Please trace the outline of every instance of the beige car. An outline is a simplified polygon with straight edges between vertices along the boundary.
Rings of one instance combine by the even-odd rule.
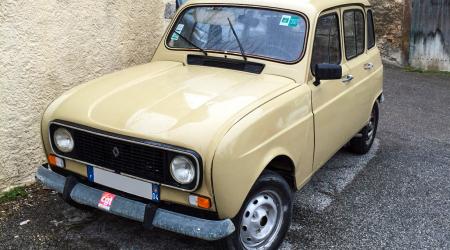
[[[65,201],[77,206],[92,207],[142,223],[147,228],[156,227],[206,240],[218,240],[230,248],[243,249],[275,249],[281,244],[291,222],[293,193],[303,187],[318,169],[322,166],[343,146],[357,154],[369,152],[375,137],[379,115],[378,104],[382,99],[383,66],[375,40],[372,12],[368,0],[238,0],[195,0],[183,5],[176,13],[151,62],[105,76],[72,89],[54,101],[47,109],[42,120],[42,136],[49,163],[39,167],[36,177],[45,185],[59,192]]]

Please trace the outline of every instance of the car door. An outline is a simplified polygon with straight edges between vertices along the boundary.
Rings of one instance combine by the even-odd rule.
[[[372,102],[367,103],[366,109],[371,110],[373,104],[373,99],[379,97],[380,91],[382,91],[383,85],[383,67],[379,49],[376,45],[376,40],[374,27],[373,12],[371,9],[366,9],[367,43],[366,41],[367,46],[365,64],[363,65],[366,76],[368,79],[366,83],[367,87],[371,89],[368,91],[372,94],[371,98]]]
[[[315,137],[314,170],[318,169],[327,161],[361,129],[362,120],[361,109],[357,104],[361,102],[354,97],[359,94],[358,83],[358,78],[361,79],[361,74],[353,69],[355,62],[348,64],[345,54],[345,48],[344,44],[342,12],[341,8],[336,9],[322,13],[317,22],[311,59],[311,75],[309,83],[312,90],[312,103],[314,116],[315,132]],[[336,80],[322,80],[320,85],[314,87],[314,66],[320,63],[341,64],[343,78]],[[363,44],[363,53],[366,47]]]
[[[381,61],[376,60],[377,49],[367,50],[367,42],[369,39],[367,35],[367,30],[366,13],[365,9],[359,6],[350,6],[341,9],[341,13],[343,21],[343,36],[345,48],[345,64],[349,70],[349,75],[352,80],[348,84],[351,95],[351,102],[354,107],[352,110],[353,121],[355,122],[356,129],[355,133],[359,132],[368,122],[372,108],[374,99],[374,95],[376,86],[373,81],[372,74],[375,70],[381,67]],[[374,37],[372,43],[372,48],[374,48]]]
[[[342,65],[343,74],[347,75],[348,71],[343,62],[343,53],[342,51],[340,9],[335,9],[321,14],[317,21],[314,37],[313,49],[311,59],[311,65],[310,69],[311,75],[309,83],[312,90],[312,103],[314,116],[315,136],[314,169],[320,168],[336,151],[336,148],[343,143],[346,138],[349,131],[347,131],[347,122],[345,118],[347,110],[346,104],[342,101],[341,97],[347,93],[348,86],[340,80],[322,80],[320,85],[316,86],[313,85],[314,79],[314,69],[316,64],[324,63],[337,64]]]

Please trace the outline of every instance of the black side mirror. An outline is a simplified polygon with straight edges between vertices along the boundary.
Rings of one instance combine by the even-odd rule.
[[[341,65],[333,64],[316,64],[315,67],[315,79],[314,85],[316,86],[320,85],[322,79],[323,80],[330,80],[341,79],[342,77],[342,69]]]

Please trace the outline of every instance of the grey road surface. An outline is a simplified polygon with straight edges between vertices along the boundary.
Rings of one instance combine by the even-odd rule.
[[[385,102],[381,107],[381,117],[378,135],[372,150],[365,156],[356,156],[342,150],[322,169],[318,172],[307,186],[295,195],[294,216],[292,224],[282,249],[350,249],[377,249],[381,248],[398,249],[450,249],[450,76],[404,72],[400,69],[387,67],[385,77]],[[145,231],[139,224],[99,212],[87,213],[74,209],[63,203],[55,194],[35,187],[28,198],[0,206],[0,249],[35,248],[48,248],[52,249],[69,248],[132,249],[214,249],[214,244],[160,230]],[[19,226],[25,220],[30,220],[27,224]]]

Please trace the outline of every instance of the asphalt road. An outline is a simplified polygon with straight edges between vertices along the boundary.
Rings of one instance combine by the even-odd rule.
[[[385,102],[381,107],[381,117],[377,139],[371,152],[364,156],[355,156],[342,150],[321,170],[316,174],[311,182],[295,196],[294,216],[291,228],[281,249],[311,249],[352,248],[377,249],[381,248],[410,249],[450,249],[450,76],[404,72],[400,69],[387,67],[385,77]],[[144,231],[140,224],[99,212],[89,213],[79,211],[65,204],[53,193],[35,186],[29,188],[30,197],[18,201],[0,205],[0,249],[35,248],[48,248],[52,249],[69,248],[132,249],[214,249],[214,244],[159,230]],[[20,222],[31,220],[21,227]]]

